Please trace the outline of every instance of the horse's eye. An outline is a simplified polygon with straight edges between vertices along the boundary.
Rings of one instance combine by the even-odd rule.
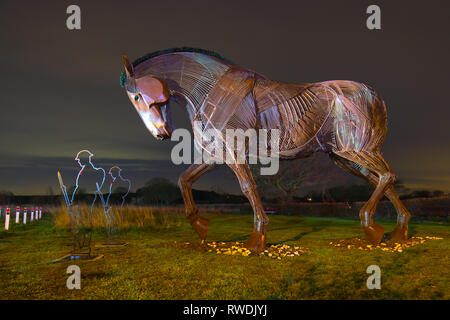
[[[139,95],[136,95],[134,98],[135,101],[139,101]]]

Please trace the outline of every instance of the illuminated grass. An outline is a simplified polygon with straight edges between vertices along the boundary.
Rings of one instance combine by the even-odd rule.
[[[345,219],[272,216],[268,230],[267,239],[269,245],[309,248],[308,252],[300,255],[279,260],[261,256],[234,254],[228,255],[173,246],[173,242],[198,244],[199,240],[186,220],[179,214],[167,214],[168,224],[145,225],[141,227],[130,226],[123,237],[130,246],[123,248],[95,248],[93,253],[102,253],[106,258],[93,262],[67,262],[56,264],[46,264],[70,251],[71,238],[67,229],[54,226],[54,221],[48,217],[39,222],[24,226],[13,225],[11,231],[0,231],[0,296],[4,299],[446,299],[450,299],[449,266],[449,246],[450,232],[448,224],[410,224],[410,236],[419,237],[430,236],[444,238],[417,244],[397,253],[378,250],[349,250],[329,245],[342,239],[363,238],[358,220]],[[253,216],[246,215],[202,214],[211,221],[208,242],[240,243],[246,239],[252,230]],[[82,278],[82,289],[70,291],[66,287],[66,268],[71,264],[80,265]],[[367,267],[373,263],[381,267],[381,290],[370,290],[366,289]],[[103,232],[95,231],[92,242],[101,242],[105,237]],[[388,232],[394,228],[394,222],[380,222]],[[160,219],[159,213],[155,213],[155,219]]]

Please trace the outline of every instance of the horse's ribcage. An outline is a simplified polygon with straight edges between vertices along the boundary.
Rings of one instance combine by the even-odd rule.
[[[259,123],[262,128],[273,129],[280,129],[280,154],[288,157],[295,156],[297,151],[305,147],[317,138],[318,134],[330,112],[332,104],[332,99],[327,99],[324,95],[323,89],[313,84],[295,84],[281,83],[265,79],[262,81],[258,81],[255,91],[256,107]]]

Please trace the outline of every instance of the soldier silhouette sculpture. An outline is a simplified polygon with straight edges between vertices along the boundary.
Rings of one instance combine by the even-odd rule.
[[[121,174],[122,170],[119,166],[114,166],[109,169],[108,174],[110,179],[109,184],[108,196],[104,202],[104,205],[106,217],[106,225],[108,232],[108,243],[116,245],[125,244],[121,242],[113,242],[114,238],[119,236],[123,220],[122,210],[131,187],[131,183],[129,179],[125,179]]]
[[[91,257],[92,218],[94,206],[98,197],[102,198],[101,189],[105,180],[105,173],[104,169],[95,166],[92,161],[93,154],[87,150],[82,150],[76,154],[75,160],[81,168],[77,175],[75,185],[71,195],[67,194],[66,186],[63,183],[60,172],[58,172],[58,177],[60,185],[66,204],[74,240],[72,255],[74,257],[78,257],[82,254],[88,258]],[[88,218],[82,214],[80,206],[81,202],[89,205]],[[88,157],[87,161],[82,159],[83,154],[87,154]]]
[[[173,128],[170,118],[169,100],[174,100],[186,107],[191,123],[198,121],[203,129],[212,129],[223,135],[226,129],[279,129],[279,159],[292,159],[306,157],[316,152],[325,152],[342,168],[363,178],[376,187],[369,200],[360,210],[361,225],[369,241],[376,244],[383,240],[384,228],[374,222],[374,213],[381,198],[386,195],[395,207],[398,215],[397,225],[390,237],[398,241],[407,239],[409,214],[392,187],[396,176],[385,161],[380,151],[387,129],[386,108],[382,98],[373,88],[357,82],[341,80],[299,84],[274,81],[256,72],[235,64],[212,51],[184,47],[164,50],[149,54],[131,63],[123,55],[124,71],[121,76],[121,84],[150,133],[158,139],[170,139]],[[237,176],[242,191],[252,205],[255,217],[254,231],[246,242],[246,247],[252,250],[260,250],[265,247],[267,218],[248,165],[236,161],[227,164]],[[210,222],[199,215],[192,196],[192,184],[202,175],[215,167],[217,163],[202,163],[191,165],[179,178],[179,184],[185,204],[187,217],[201,239],[205,240]],[[203,141],[194,141],[199,145],[203,145]],[[197,136],[193,139],[202,139]]]

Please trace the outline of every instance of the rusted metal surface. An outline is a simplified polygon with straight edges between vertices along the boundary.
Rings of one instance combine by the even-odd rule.
[[[390,238],[404,241],[407,237],[410,214],[399,199],[392,186],[396,177],[384,159],[380,151],[387,129],[386,108],[382,98],[373,88],[357,82],[341,80],[301,84],[274,81],[256,72],[221,59],[214,55],[202,53],[191,50],[172,52],[164,53],[132,65],[124,55],[124,65],[126,74],[125,85],[129,98],[149,130],[158,139],[169,138],[173,130],[168,103],[172,98],[186,107],[191,123],[198,121],[202,126],[193,127],[196,145],[204,148],[203,135],[206,130],[212,129],[220,136],[225,136],[226,129],[279,129],[279,150],[274,150],[281,159],[293,159],[308,156],[316,152],[327,152],[341,168],[363,178],[375,186],[375,191],[360,211],[361,224],[368,239],[373,243],[380,243],[385,232],[373,219],[377,204],[385,194],[395,206],[398,217],[398,223]],[[235,161],[227,164],[237,176],[243,193],[247,196],[255,214],[254,230],[246,244],[249,249],[261,250],[265,245],[265,231],[268,221],[248,165]],[[201,175],[216,167],[215,163],[192,164],[179,178],[179,185],[184,199],[188,220],[203,241],[206,237],[210,221],[197,215],[198,209],[192,197],[192,185]]]

